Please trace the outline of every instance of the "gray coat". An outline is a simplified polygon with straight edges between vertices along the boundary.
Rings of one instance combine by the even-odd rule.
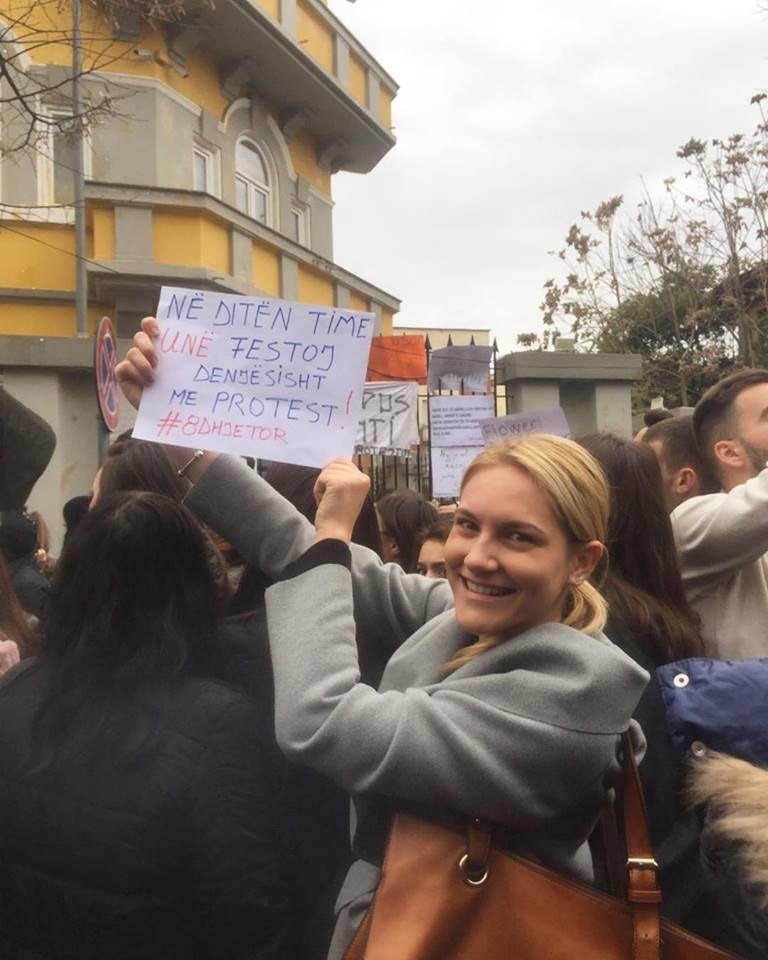
[[[378,860],[386,831],[384,811],[397,802],[435,811],[459,811],[503,824],[516,851],[584,880],[592,879],[592,867],[586,840],[595,825],[608,783],[617,773],[616,747],[647,681],[647,674],[603,636],[591,637],[556,623],[534,628],[477,657],[446,677],[442,666],[472,639],[461,630],[452,611],[452,595],[446,583],[406,574],[364,548],[352,547],[351,571],[340,563],[324,563],[271,587],[266,597],[275,684],[277,737],[285,753],[329,776],[355,796],[354,849],[361,859],[352,866],[337,903],[339,919],[330,958],[340,957],[379,883]],[[313,544],[313,528],[269,486],[230,458],[219,458],[188,495],[187,505],[253,562],[274,576]],[[393,652],[378,692],[359,682],[355,633],[375,628],[380,635],[383,623],[389,627]]]

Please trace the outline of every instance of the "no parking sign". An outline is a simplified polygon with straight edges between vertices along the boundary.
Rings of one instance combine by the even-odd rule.
[[[111,320],[105,316],[100,320],[95,334],[94,361],[97,393],[101,415],[108,431],[113,432],[118,428],[119,418],[120,393],[115,371],[118,360],[117,339]]]

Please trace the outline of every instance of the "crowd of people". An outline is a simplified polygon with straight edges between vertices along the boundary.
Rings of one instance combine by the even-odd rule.
[[[335,460],[320,471],[274,463],[263,477],[238,458],[150,443],[123,434],[110,448],[88,495],[66,505],[67,534],[58,559],[51,558],[44,519],[23,509],[2,514],[0,537],[0,958],[342,960],[376,893],[392,815],[404,809],[426,818],[471,817],[494,823],[505,848],[590,885],[605,880],[595,826],[621,781],[620,738],[630,730],[637,752],[666,917],[748,959],[768,955],[768,848],[768,818],[754,798],[767,784],[768,751],[758,723],[748,738],[736,722],[725,755],[692,736],[683,745],[670,731],[665,665],[758,661],[765,656],[768,579],[768,370],[738,370],[707,391],[691,416],[660,417],[632,441],[604,433],[572,439],[539,434],[492,445],[476,457],[464,475],[457,505],[439,508],[411,489],[392,490],[373,502],[368,478],[349,461]],[[118,372],[126,396],[135,406],[155,376],[157,325],[148,318]],[[689,676],[681,666],[672,686],[685,687]]]

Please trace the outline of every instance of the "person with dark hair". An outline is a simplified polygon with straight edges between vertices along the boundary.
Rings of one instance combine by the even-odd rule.
[[[65,528],[62,549],[66,544],[72,532],[87,513],[89,509],[91,500],[91,495],[80,495],[71,498],[65,503],[62,512]]]
[[[645,426],[649,428],[659,423],[672,418],[674,415],[668,409],[661,407],[659,408],[652,408],[645,412],[643,419]]]
[[[217,604],[201,528],[188,511],[168,498],[150,493],[123,493],[103,497],[76,528],[55,572],[49,627],[40,658],[23,664],[0,685],[0,952],[84,960],[231,958],[283,960],[282,942],[287,930],[281,848],[277,844],[275,778],[258,735],[259,711],[247,698],[205,677],[208,647],[216,643]]]
[[[263,478],[313,524],[317,506],[314,489],[320,471],[314,468],[272,462]],[[228,608],[228,614],[238,616],[263,607],[265,591],[272,581],[262,571],[246,566],[240,582]],[[381,555],[381,546],[375,508],[370,496],[364,505],[353,532],[353,541]]]
[[[320,473],[318,469],[278,463],[273,463],[264,475],[266,481],[301,512],[313,524],[318,507],[315,495],[315,484]],[[354,528],[352,538],[355,543],[368,548],[381,555],[382,551],[376,510],[370,495],[365,502]]]
[[[673,414],[669,410],[663,408],[653,408],[646,411],[643,416],[644,426],[634,435],[634,440],[639,443],[644,437],[649,428],[656,424],[672,418]]]
[[[707,391],[696,406],[693,417],[694,432],[705,464],[720,481],[722,492],[692,498],[679,505],[671,515],[685,588],[690,604],[700,616],[706,655],[729,660],[768,656],[768,631],[761,626],[768,622],[768,451],[768,370],[743,369],[723,379]]]
[[[93,489],[93,501],[97,500],[100,495],[117,491],[134,490],[151,491],[168,497],[180,503],[188,490],[188,483],[173,470],[161,448],[154,444],[131,437],[120,438],[108,448],[106,457],[94,480]]]
[[[711,476],[705,465],[697,443],[693,427],[693,418],[689,415],[665,419],[649,427],[641,439],[656,453],[661,471],[665,499],[670,513],[684,501],[701,494],[715,492],[719,489],[719,485]]]
[[[383,560],[397,563],[408,573],[416,573],[419,543],[418,538],[422,530],[436,521],[439,515],[437,509],[418,492],[409,488],[402,488],[386,494],[376,502],[376,511],[378,516]]]
[[[121,491],[147,491],[163,495],[181,503],[189,488],[188,482],[173,469],[160,446],[124,434],[109,447],[104,462],[94,478],[91,506],[95,505],[102,496]],[[205,539],[209,562],[216,585],[221,609],[225,610],[231,599],[234,591],[229,580],[227,564],[212,535],[206,531]]]
[[[288,763],[281,755],[274,740],[272,678],[263,595],[272,580],[255,566],[246,566],[236,592],[229,597],[223,563],[213,544],[213,531],[205,529],[205,542],[225,618],[217,625],[217,643],[208,646],[201,668],[206,675],[217,679],[247,695],[258,712],[257,728],[267,749],[271,751],[273,778],[280,785],[282,800],[278,827],[286,852],[284,871],[289,883],[292,908],[302,914],[305,922],[291,929],[291,942],[284,945],[286,960],[294,955],[302,960],[319,960],[324,956],[332,930],[333,899],[349,864],[348,819],[348,796],[320,775]],[[161,446],[125,436],[111,446],[93,491],[96,501],[108,493],[124,489],[148,489],[168,494],[178,501],[188,492],[189,483],[177,474]],[[317,505],[312,492],[318,471],[300,467],[273,465],[268,472],[271,481],[303,511],[313,516]],[[385,664],[372,635],[362,641],[361,657],[369,682],[377,682]],[[378,538],[374,508],[370,502],[367,524],[362,520],[357,529],[365,536]]]
[[[35,522],[24,511],[4,512],[0,529],[0,554],[7,564],[15,592],[19,602],[26,612],[37,619],[42,630],[45,630],[49,613],[50,584],[46,576],[40,571],[35,555],[37,548],[37,532]]]
[[[611,499],[607,541],[608,553],[601,588],[610,608],[605,634],[652,676],[633,716],[640,723],[648,742],[648,751],[640,773],[646,799],[654,853],[660,867],[664,914],[670,919],[705,934],[702,924],[708,903],[706,879],[699,858],[700,823],[695,813],[686,811],[682,793],[685,770],[667,732],[663,698],[655,673],[656,666],[701,654],[702,646],[696,618],[687,603],[678,566],[671,524],[664,500],[660,469],[649,447],[608,434],[586,436],[578,441],[600,462],[608,480]]]
[[[647,656],[657,665],[702,654],[702,644],[697,620],[686,599],[678,566],[671,523],[665,506],[660,470],[654,454],[646,447],[610,434],[586,436],[579,441],[601,464],[609,481],[611,496],[608,544],[608,558],[603,586],[612,619],[629,628],[640,640]]]
[[[446,579],[445,550],[445,545],[453,525],[453,517],[440,514],[437,519],[419,534],[416,572],[429,578]]]

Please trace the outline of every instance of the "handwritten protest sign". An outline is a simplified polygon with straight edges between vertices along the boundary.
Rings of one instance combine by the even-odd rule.
[[[434,497],[458,497],[460,489],[462,476],[473,459],[484,448],[476,446],[454,446],[450,447],[432,447],[432,493]]]
[[[352,455],[359,417],[374,315],[350,310],[195,290],[163,287],[156,316],[162,333],[157,344],[159,359],[155,384],[144,392],[133,436],[183,446],[204,448],[319,468],[332,458]]]
[[[494,408],[494,397],[486,395],[474,396],[438,396],[429,398],[433,495],[439,497],[454,497],[458,495],[463,472],[477,453],[483,448],[483,439],[479,422],[492,416]]]
[[[362,407],[355,447],[357,453],[389,455],[411,457],[411,445],[419,442],[417,416],[418,384],[405,382],[367,382],[363,387]]]
[[[480,421],[480,427],[485,443],[489,444],[498,440],[509,439],[532,433],[546,433],[570,438],[570,428],[562,409],[558,407],[544,410],[514,414]]]
[[[478,396],[435,396],[429,398],[431,442],[433,446],[448,446],[483,445],[483,437],[478,422],[493,416],[494,408],[493,396],[480,395]]]

